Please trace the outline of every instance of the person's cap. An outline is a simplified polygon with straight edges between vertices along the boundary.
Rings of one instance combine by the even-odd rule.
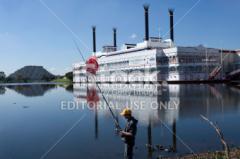
[[[128,108],[127,108],[123,109],[123,111],[119,114],[123,116],[124,116],[133,114],[132,113],[132,111]]]

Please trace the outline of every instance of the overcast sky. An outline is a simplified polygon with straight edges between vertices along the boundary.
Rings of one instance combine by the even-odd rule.
[[[125,43],[134,43],[142,41],[144,34],[144,14],[142,5],[147,2],[150,6],[150,36],[159,36],[159,34],[165,38],[168,38],[169,25],[168,8],[175,8],[175,37],[177,45],[189,46],[202,44],[211,47],[220,47],[232,49],[240,48],[240,0],[141,0],[41,0],[0,0],[0,52],[1,56],[0,69],[8,74],[26,65],[40,65],[45,67],[51,72],[55,74],[62,74],[71,69],[73,63],[81,60],[80,56],[76,50],[73,41],[74,38],[79,44],[80,48],[86,57],[90,55],[92,48],[92,37],[91,26],[96,24],[97,30],[97,48],[99,51],[104,44],[112,44],[112,27],[117,27],[118,31],[118,47]]]

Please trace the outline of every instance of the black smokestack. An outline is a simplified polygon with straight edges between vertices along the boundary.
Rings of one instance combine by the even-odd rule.
[[[170,23],[170,38],[174,43],[174,10],[173,9],[169,9]]]
[[[115,48],[116,50],[117,48],[117,29],[115,28],[113,28],[113,45]]]
[[[94,26],[92,27],[93,37],[93,51],[95,55],[96,52],[96,27]]]
[[[148,12],[149,8],[149,5],[144,5],[145,19],[145,40],[148,41],[149,39],[149,16]]]

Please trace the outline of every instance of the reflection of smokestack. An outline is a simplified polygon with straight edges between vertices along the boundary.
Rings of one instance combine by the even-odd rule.
[[[113,28],[113,45],[115,48],[116,51],[117,49],[117,37],[116,32],[117,34],[117,29],[115,28]]]
[[[174,43],[174,10],[173,9],[169,9],[170,23],[170,38]]]
[[[92,27],[93,37],[93,51],[95,55],[96,52],[96,27],[94,26]]]
[[[177,134],[176,129],[176,120],[175,118],[172,126],[173,136],[172,135],[173,139],[173,146],[172,144],[173,148],[173,152],[176,152],[177,150],[176,143],[177,145],[176,140],[176,134],[177,136],[176,132]]]
[[[95,139],[98,139],[98,110],[99,109],[95,108]]]
[[[145,40],[148,41],[149,39],[149,19],[148,15],[149,5],[144,5],[145,17]]]
[[[148,150],[148,157],[151,158],[152,156],[152,150],[153,152],[152,147],[152,132],[151,119],[149,118],[148,128],[147,128],[148,142],[148,147],[149,145]]]

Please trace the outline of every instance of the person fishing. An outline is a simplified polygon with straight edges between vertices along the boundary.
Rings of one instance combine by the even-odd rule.
[[[137,133],[137,125],[138,121],[132,116],[132,111],[130,109],[126,108],[119,114],[122,115],[127,121],[127,122],[126,126],[124,130],[120,130],[119,133],[119,134],[122,138],[125,144],[124,153],[124,158],[127,159],[132,159],[133,157],[133,150],[135,143],[135,137]]]
[[[126,108],[120,113],[123,117],[124,116],[127,121],[126,128],[123,130],[122,131],[118,121],[111,108],[108,102],[97,82],[95,82],[97,87],[102,95],[102,96],[108,107],[113,119],[118,132],[119,132],[119,134],[124,140],[125,145],[124,158],[127,159],[132,159],[133,157],[133,150],[135,143],[135,138],[137,131],[137,123],[138,121],[132,116],[132,112],[130,109]],[[99,67],[96,56],[91,56],[86,62],[86,72],[91,75],[96,76],[96,72],[97,72]],[[76,42],[75,43],[78,51],[81,55],[83,60],[85,61],[85,60]]]

